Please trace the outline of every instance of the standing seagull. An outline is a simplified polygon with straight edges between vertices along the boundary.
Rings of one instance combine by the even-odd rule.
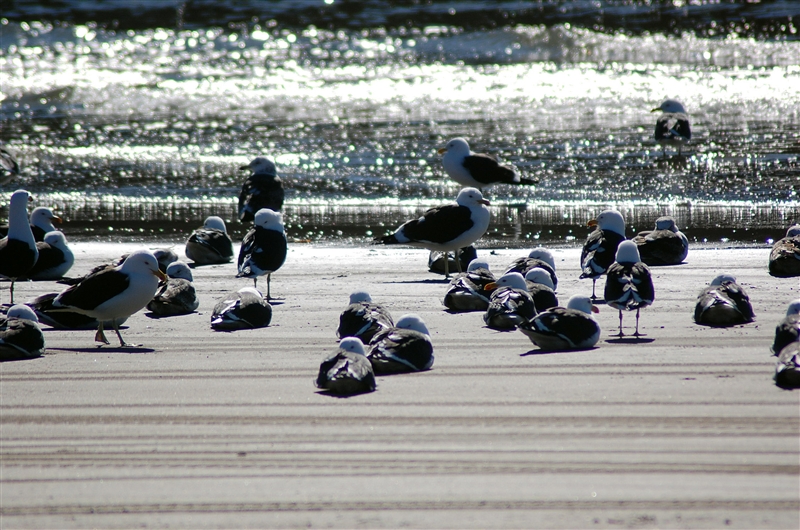
[[[535,185],[536,181],[520,177],[512,166],[500,164],[495,157],[485,154],[472,152],[466,140],[462,138],[456,138],[449,141],[446,146],[438,150],[438,153],[443,155],[442,162],[444,169],[451,179],[462,185],[482,189],[498,183],[517,185]]]
[[[156,257],[149,250],[139,250],[130,254],[120,266],[103,269],[84,278],[81,282],[62,291],[53,301],[53,309],[65,309],[97,319],[98,323],[95,341],[109,345],[104,333],[104,321],[110,320],[122,347],[128,346],[120,335],[118,319],[127,318],[146,306],[153,297],[158,287],[159,280],[166,280],[165,274],[160,271]]]
[[[688,239],[677,227],[674,218],[670,216],[664,216],[656,219],[654,230],[641,232],[631,239],[639,246],[640,257],[642,261],[649,266],[670,265],[678,264],[684,261],[688,253],[689,246]]]
[[[254,279],[254,287],[257,287],[258,276],[267,275],[267,300],[271,300],[270,289],[270,275],[282,266],[287,256],[287,242],[282,221],[281,214],[267,208],[262,208],[255,215],[253,228],[249,230],[242,242],[238,259],[238,273],[236,277],[245,277]]]
[[[251,170],[252,173],[243,184],[239,197],[238,212],[240,221],[245,222],[253,221],[256,213],[263,208],[268,208],[274,211],[280,211],[283,205],[285,193],[281,179],[277,175],[276,165],[270,159],[263,157],[256,157],[248,165],[238,168],[242,170]]]
[[[357,337],[347,337],[340,342],[337,350],[323,360],[320,366],[318,376],[315,383],[318,388],[327,390],[333,393],[341,395],[351,395],[371,392],[377,389],[372,365],[366,356],[363,343]]]
[[[673,146],[677,146],[679,157],[683,144],[688,142],[691,138],[691,131],[688,115],[682,103],[674,99],[665,99],[658,108],[653,108],[651,112],[662,112],[656,122],[654,135],[655,141],[662,146],[662,153],[665,158],[667,145]]]
[[[696,323],[711,326],[725,327],[752,322],[755,316],[748,296],[740,285],[736,281],[735,277],[729,274],[720,274],[713,279],[709,286],[703,289],[698,296],[695,309],[694,318]]]
[[[11,279],[10,292],[11,304],[15,303],[13,298],[14,284],[17,278],[25,277],[38,259],[38,251],[28,220],[27,205],[32,199],[29,193],[24,190],[17,190],[11,195],[9,210],[9,229],[8,236],[0,240],[0,276]]]
[[[19,173],[19,166],[15,156],[4,148],[0,146],[0,185],[5,185],[15,178]]]
[[[596,227],[594,231],[590,233],[583,247],[580,260],[582,272],[579,279],[591,278],[593,282],[592,300],[596,299],[595,291],[596,281],[599,277],[606,273],[607,269],[613,264],[619,244],[625,240],[625,222],[620,212],[613,210],[607,210],[598,215],[597,220],[590,220],[586,226]]]
[[[367,356],[376,374],[392,374],[424,371],[430,369],[434,362],[433,348],[430,338],[430,333],[427,327],[420,317],[414,314],[407,314],[400,317],[395,327],[376,334],[369,345],[370,349]]]
[[[363,343],[368,344],[377,333],[394,326],[393,320],[388,310],[381,305],[372,301],[371,296],[365,291],[354,291],[349,298],[349,304],[340,315],[339,324],[336,335],[341,339],[351,336],[359,338]]]
[[[598,342],[600,335],[600,327],[591,315],[600,311],[592,303],[591,298],[575,294],[570,298],[566,308],[560,307],[553,307],[539,313],[528,323],[517,326],[534,344],[547,351],[557,351],[587,349],[591,348]]]
[[[203,227],[196,229],[188,239],[185,248],[186,257],[193,261],[195,265],[219,264],[231,262],[233,255],[233,247],[231,239],[226,231],[226,226],[223,219],[217,216],[210,216],[204,222]]]
[[[42,332],[38,324],[38,319],[35,313],[26,305],[17,304],[10,308],[5,318],[0,320],[0,361],[36,358],[43,354],[45,349],[45,340]]]
[[[622,241],[616,253],[616,261],[608,268],[604,296],[608,305],[619,310],[620,323],[618,336],[623,337],[622,325],[623,319],[623,310],[629,311],[636,310],[636,327],[634,336],[639,338],[639,312],[641,308],[651,305],[654,300],[654,289],[649,269],[645,263],[641,262],[637,246],[633,241]]]
[[[482,237],[488,228],[490,218],[489,203],[478,189],[468,187],[461,190],[458,195],[455,204],[444,205],[427,210],[420,218],[408,221],[402,225],[392,234],[374,239],[374,243],[387,245],[400,244],[442,251],[454,251],[460,273],[459,249],[470,245]],[[449,277],[448,260],[445,260],[445,278]]]
[[[43,241],[36,243],[38,254],[38,259],[27,275],[30,279],[39,281],[44,280],[57,280],[62,278],[70,269],[74,263],[74,255],[68,245],[65,237],[63,233],[59,231],[53,231],[46,234]]]
[[[800,225],[795,224],[788,229],[785,237],[774,243],[769,256],[768,265],[769,274],[775,277],[793,277],[800,276]]]

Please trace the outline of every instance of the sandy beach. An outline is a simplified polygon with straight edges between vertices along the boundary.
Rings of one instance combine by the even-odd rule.
[[[484,327],[480,313],[448,314],[440,303],[447,284],[426,268],[427,250],[390,248],[335,248],[293,244],[284,267],[272,277],[272,295],[283,297],[268,328],[225,333],[210,330],[211,308],[224,293],[253,283],[236,278],[233,263],[193,269],[201,307],[193,315],[156,319],[139,312],[127,321],[122,336],[143,347],[126,349],[95,346],[92,331],[45,330],[48,353],[37,360],[2,363],[0,525],[4,528],[260,527],[467,528],[799,528],[800,392],[777,389],[772,380],[774,361],[768,347],[788,302],[798,297],[798,281],[767,275],[767,249],[692,249],[685,265],[653,268],[656,303],[641,313],[643,340],[615,339],[618,312],[602,305],[598,317],[604,335],[595,350],[542,355],[521,332],[500,333]],[[428,323],[435,349],[435,364],[429,372],[379,378],[377,392],[345,399],[320,394],[312,385],[322,357],[335,347],[338,316],[355,288],[365,288],[396,317],[414,311]],[[697,291],[720,272],[732,272],[748,291],[757,316],[754,324],[725,329],[702,328],[691,321]],[[578,249],[555,250],[561,303],[575,293],[591,293],[591,280],[578,280]],[[75,276],[138,245],[77,243]],[[478,249],[497,273],[525,251]],[[61,288],[52,282],[18,283],[18,301]],[[633,332],[634,314],[625,317],[626,332]],[[2,302],[8,302],[8,283],[2,283]]]

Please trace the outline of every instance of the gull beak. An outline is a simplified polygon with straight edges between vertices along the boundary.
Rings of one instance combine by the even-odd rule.
[[[588,221],[586,226],[589,227],[595,228],[598,224],[596,219],[591,219],[593,220]]]
[[[592,305],[591,308],[591,312],[594,313],[598,313],[600,312],[598,307],[594,305]]]
[[[437,150],[438,154],[442,155],[446,153],[448,148],[444,147]]]
[[[486,284],[484,288],[485,291],[490,292],[498,288],[498,286],[496,282],[491,282],[487,284]]]
[[[54,216],[50,218],[52,222],[59,223],[59,224],[63,222],[63,221],[60,217],[56,216]]]
[[[490,205],[490,202],[486,199],[480,199],[478,202],[481,204],[488,206]]]
[[[658,112],[662,110],[660,107],[656,107],[658,108],[655,108],[650,111],[651,113],[654,112]]]
[[[240,171],[245,170],[251,169],[250,168],[249,164],[244,166],[240,166],[239,169]]]
[[[153,273],[160,281],[166,281],[167,277],[165,273],[163,273],[160,269],[156,269]]]

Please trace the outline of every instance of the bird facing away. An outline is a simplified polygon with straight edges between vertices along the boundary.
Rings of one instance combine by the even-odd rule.
[[[256,213],[253,226],[244,237],[238,257],[238,271],[237,278],[242,277],[252,278],[256,289],[258,277],[267,275],[267,300],[271,300],[270,284],[271,274],[276,271],[284,264],[287,254],[287,241],[284,230],[281,214],[267,208],[263,208]]]
[[[599,311],[597,307],[593,305],[590,297],[575,295],[571,296],[566,307],[553,307],[537,314],[529,323],[522,324],[517,328],[528,336],[533,343],[546,351],[558,351],[588,349],[593,347],[598,342],[600,335],[600,327],[591,315]]]
[[[654,134],[655,141],[662,146],[662,154],[666,157],[666,147],[669,146],[677,147],[679,157],[683,145],[691,140],[691,131],[689,117],[682,103],[674,99],[666,99],[657,107],[650,112],[662,112],[656,122]]]
[[[505,272],[519,272],[524,278],[528,271],[535,268],[539,268],[545,270],[550,276],[553,290],[557,289],[558,281],[556,273],[555,259],[553,255],[549,250],[542,247],[537,247],[530,251],[529,256],[518,258],[511,263]]]
[[[74,263],[74,255],[68,245],[65,237],[63,233],[59,231],[52,231],[47,233],[42,241],[36,243],[38,254],[38,259],[27,275],[30,279],[39,281],[44,280],[57,280],[61,278],[70,270]]]
[[[502,275],[494,284],[488,284],[485,288],[491,292],[490,303],[483,317],[487,327],[500,331],[514,330],[517,326],[527,322],[536,315],[536,310],[532,296],[527,290],[527,286],[521,274],[513,272]]]
[[[368,344],[376,333],[394,327],[394,322],[389,311],[380,304],[373,302],[372,297],[365,291],[361,290],[350,293],[349,304],[340,315],[337,336],[341,339],[352,336],[360,339],[363,343]]]
[[[656,220],[654,230],[641,232],[631,239],[638,245],[641,260],[649,266],[672,265],[682,263],[688,254],[689,245],[687,237],[677,228],[674,218],[670,216],[663,216]]]
[[[768,265],[769,274],[775,277],[793,277],[800,276],[800,225],[795,224],[788,229],[785,237],[774,243],[769,256]]]
[[[372,365],[366,356],[363,343],[356,337],[347,337],[340,342],[337,349],[333,353],[326,357],[320,365],[318,376],[315,383],[317,387],[342,396],[346,396],[371,392],[377,389]]]
[[[395,327],[382,331],[375,335],[369,345],[369,350],[367,357],[371,363],[376,374],[393,374],[423,371],[431,368],[434,362],[433,348],[427,326],[417,314],[407,314],[400,317]]]
[[[558,306],[558,300],[554,290],[552,280],[549,274],[544,269],[534,268],[528,271],[525,275],[526,286],[533,299],[536,311],[540,312],[550,308]]]
[[[445,147],[438,150],[439,154],[443,155],[442,162],[444,168],[449,177],[460,185],[482,189],[498,183],[517,185],[534,185],[536,181],[520,177],[517,172],[512,166],[500,164],[496,157],[485,154],[472,152],[467,141],[463,138],[455,138],[448,141]]]
[[[9,228],[8,235],[0,241],[0,277],[10,278],[10,299],[12,306],[14,302],[13,295],[15,279],[25,277],[34,266],[38,258],[38,250],[28,221],[27,204],[33,200],[26,190],[17,190],[11,195],[9,209]]]
[[[211,318],[211,327],[216,330],[228,331],[266,327],[270,324],[272,315],[272,307],[259,291],[253,287],[245,287],[235,292],[229,293],[215,305]]]
[[[579,279],[591,278],[593,282],[592,299],[596,299],[595,292],[596,280],[605,273],[614,262],[618,246],[625,238],[625,222],[620,212],[613,210],[607,210],[600,213],[595,220],[589,220],[587,226],[596,228],[588,236],[583,247],[580,260],[582,272]]]
[[[786,315],[782,321],[776,326],[774,341],[771,350],[774,355],[779,355],[782,349],[791,343],[800,341],[800,299],[791,302],[787,309]]]
[[[489,307],[491,292],[486,290],[486,286],[497,281],[490,269],[487,261],[475,259],[468,264],[467,272],[454,278],[450,284],[443,300],[443,305],[452,312],[462,312],[485,311]]]
[[[695,308],[694,317],[696,323],[710,326],[725,327],[752,322],[755,316],[748,296],[745,291],[736,281],[735,277],[729,274],[720,274],[713,279],[709,286],[703,289],[698,296]]]
[[[15,178],[19,173],[19,165],[15,156],[11,152],[0,146],[0,185],[5,185]]]
[[[197,229],[191,234],[186,243],[185,250],[186,257],[193,261],[195,265],[221,264],[230,262],[234,256],[232,241],[226,231],[224,220],[217,216],[209,216],[204,222],[203,227]]]
[[[276,212],[282,210],[285,194],[282,181],[277,175],[276,167],[273,161],[264,157],[256,157],[247,166],[242,166],[238,169],[252,171],[251,175],[243,183],[238,202],[238,214],[240,222],[249,222],[253,221],[257,212],[263,208],[267,208]]]
[[[64,309],[94,318],[98,321],[95,341],[109,345],[104,333],[104,321],[111,321],[122,347],[130,346],[123,340],[119,330],[119,319],[126,318],[144,308],[153,297],[158,287],[159,280],[166,280],[165,274],[159,269],[158,261],[153,253],[147,250],[139,250],[129,254],[123,263],[117,267],[105,268],[87,276],[77,284],[69,287],[56,296],[52,304],[53,309]]]
[[[796,388],[800,387],[800,342],[793,342],[788,344],[780,351],[776,365],[774,378],[776,385],[782,388]]]
[[[609,306],[618,309],[620,322],[618,338],[625,336],[622,329],[623,315],[623,310],[628,311],[636,310],[636,326],[634,336],[639,338],[639,313],[641,308],[651,305],[654,300],[654,289],[649,269],[640,259],[636,243],[630,241],[622,241],[616,253],[616,261],[608,268],[604,297]]]
[[[189,314],[195,311],[199,305],[191,271],[186,263],[179,260],[170,264],[167,268],[167,278],[153,298],[147,305],[147,309],[157,316],[168,316]]]
[[[373,243],[387,245],[400,244],[440,251],[455,251],[457,264],[460,271],[459,249],[471,245],[484,235],[489,226],[490,212],[487,207],[489,203],[477,188],[464,188],[459,192],[455,204],[444,205],[427,210],[421,217],[406,222],[389,235],[376,238]],[[449,277],[448,260],[445,260],[445,277]]]
[[[0,361],[14,360],[35,358],[43,354],[45,349],[45,339],[39,326],[36,314],[26,305],[19,304],[11,306],[5,318],[0,318]]]

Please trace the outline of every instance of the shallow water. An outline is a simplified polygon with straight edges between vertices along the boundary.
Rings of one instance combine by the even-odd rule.
[[[2,203],[17,186],[32,190],[39,204],[54,205],[65,218],[67,235],[78,237],[180,238],[213,212],[230,221],[243,174],[237,168],[259,154],[274,157],[287,187],[286,225],[293,238],[360,245],[425,208],[453,199],[458,188],[445,177],[436,150],[452,137],[466,136],[474,149],[494,153],[540,183],[532,188],[492,187],[493,223],[483,245],[529,246],[531,240],[568,244],[585,236],[585,222],[603,207],[616,206],[626,213],[630,231],[649,229],[656,216],[671,212],[692,239],[760,243],[779,236],[797,217],[800,182],[800,43],[794,23],[800,8],[793,2],[652,6],[614,2],[466,2],[400,3],[248,2],[136,2],[126,16],[128,3],[73,1],[42,9],[37,2],[12,2],[2,16],[0,141],[19,156],[23,177],[1,190]],[[681,98],[692,116],[693,141],[682,157],[662,153],[652,140],[653,108],[666,97]]]

